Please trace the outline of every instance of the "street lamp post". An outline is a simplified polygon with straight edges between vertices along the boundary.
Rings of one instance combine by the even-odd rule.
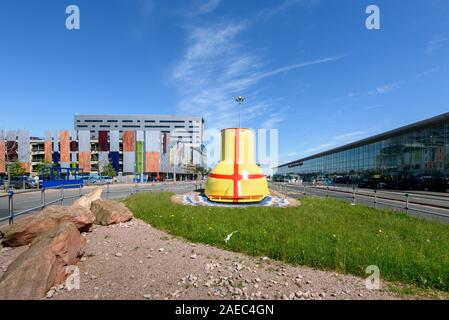
[[[235,98],[235,100],[239,105],[239,124],[238,128],[242,127],[241,126],[241,106],[245,101],[245,97],[241,96],[239,96]]]

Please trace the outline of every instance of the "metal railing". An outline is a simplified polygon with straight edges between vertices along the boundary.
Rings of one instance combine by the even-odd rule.
[[[70,189],[66,189],[61,186],[45,188],[38,191],[34,190],[28,190],[16,193],[11,188],[6,194],[0,194],[0,200],[6,198],[8,203],[8,215],[0,219],[0,223],[7,221],[11,224],[14,223],[15,217],[35,211],[41,210],[50,205],[57,204],[64,205],[67,200],[79,198],[83,195],[83,185],[70,185]],[[103,188],[103,196],[107,199],[118,195],[119,198],[125,198],[130,195],[143,192],[193,192],[201,189],[205,186],[203,181],[195,181],[193,182],[154,183],[148,184],[134,184],[129,186],[125,185],[107,183],[97,184],[94,186]],[[38,205],[33,205],[28,208],[19,210],[15,210],[15,202],[22,205],[28,201],[16,198],[31,196],[31,193],[35,195],[40,191],[40,199],[35,199],[27,202],[39,203]],[[52,190],[58,192],[56,199],[48,200],[48,192]],[[78,190],[77,194],[68,195],[66,190]]]
[[[192,192],[200,190],[204,188],[204,182],[200,181],[195,181],[193,182],[184,182],[162,183],[154,183],[140,184],[136,183],[131,185],[128,189],[124,189],[123,186],[124,185],[107,183],[103,185],[104,189],[103,193],[105,198],[108,199],[113,196],[118,194],[122,196],[133,195],[138,193],[147,192],[171,192],[175,191],[186,192]]]
[[[8,216],[6,217],[0,218],[0,223],[6,221],[10,222],[8,224],[13,224],[15,217],[29,213],[35,211],[44,209],[47,206],[58,203],[63,206],[66,200],[68,200],[82,197],[82,190],[83,186],[80,184],[77,185],[71,185],[69,190],[78,189],[78,194],[74,195],[66,195],[64,186],[51,187],[47,188],[42,188],[40,191],[40,203],[39,205],[17,211],[14,208],[14,199],[17,197],[32,194],[30,193],[36,194],[37,190],[27,190],[19,193],[15,193],[12,189],[8,190],[6,194],[0,195],[0,199],[8,197]],[[51,201],[47,201],[47,192],[52,190],[59,190],[59,197]]]
[[[381,190],[363,189],[354,186],[346,187],[322,186],[318,186],[303,184],[270,183],[270,187],[274,190],[278,191],[287,195],[307,196],[308,195],[340,198],[349,202],[353,205],[357,205],[359,202],[365,204],[371,204],[376,208],[381,206],[396,209],[410,213],[411,211],[428,215],[436,216],[449,219],[449,195],[436,195],[413,192],[405,192]],[[435,210],[448,210],[447,213],[436,212]],[[435,209],[433,210],[425,209],[425,207]]]

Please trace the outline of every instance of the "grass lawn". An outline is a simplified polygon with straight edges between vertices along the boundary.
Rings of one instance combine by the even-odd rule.
[[[265,256],[293,264],[305,265],[322,269],[354,274],[366,277],[365,271],[368,266],[375,265],[379,267],[383,279],[411,284],[423,288],[430,288],[449,291],[449,225],[417,219],[404,214],[361,206],[352,206],[345,202],[333,199],[315,198],[303,198],[301,207],[284,209],[278,208],[228,208],[192,207],[173,204],[170,200],[171,193],[140,193],[129,198],[124,202],[139,218],[158,228],[191,241],[204,243],[255,256]],[[237,231],[226,245],[224,240],[226,236]]]

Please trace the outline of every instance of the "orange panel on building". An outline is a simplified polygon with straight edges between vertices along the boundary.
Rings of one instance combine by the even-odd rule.
[[[135,132],[133,131],[127,131],[123,132],[123,151],[126,152],[134,152],[135,150]]]
[[[0,173],[5,173],[6,169],[5,162],[5,143],[4,141],[0,141]]]
[[[148,173],[159,173],[160,171],[160,153],[158,152],[146,152],[145,155],[145,172]]]
[[[20,163],[20,165],[25,171],[25,173],[30,174],[31,172],[31,167],[30,163]]]
[[[44,144],[44,158],[45,162],[52,163],[52,142],[50,141],[45,141]]]
[[[70,135],[69,131],[61,131],[60,134],[60,162],[63,163],[69,163],[70,161]]]
[[[78,159],[79,164],[79,168],[83,170],[81,171],[84,173],[90,173],[91,171],[91,153],[89,152],[79,152]]]

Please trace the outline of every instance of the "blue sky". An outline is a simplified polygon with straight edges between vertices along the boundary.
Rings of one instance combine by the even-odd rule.
[[[279,156],[281,162],[292,160],[449,111],[449,2],[445,0],[345,1],[323,0],[189,0],[89,0],[55,1],[1,0],[0,7],[0,127],[6,129],[29,128],[34,135],[43,135],[44,130],[73,129],[73,113],[151,113],[204,115],[207,127],[233,127],[238,124],[234,95],[247,96],[242,119],[243,126],[255,128],[271,127],[279,129]],[[81,30],[69,31],[65,28],[65,9],[70,4],[77,4],[81,11]],[[370,4],[379,5],[381,12],[381,30],[366,30],[365,25],[365,8]]]

